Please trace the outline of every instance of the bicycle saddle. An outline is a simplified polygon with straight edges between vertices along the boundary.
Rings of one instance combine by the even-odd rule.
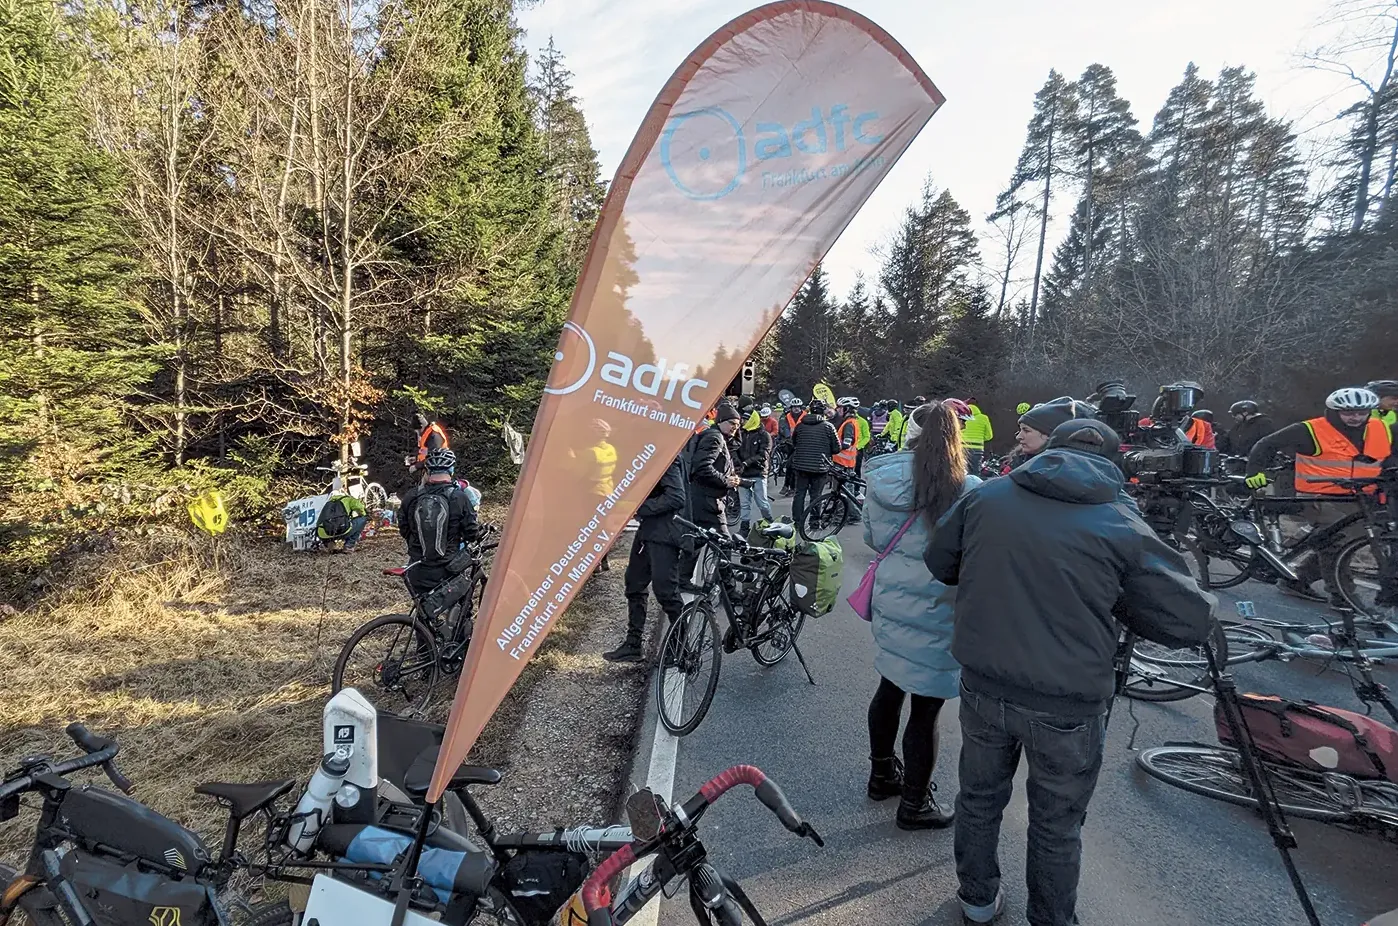
[[[418,755],[406,772],[402,784],[403,791],[413,797],[421,797],[427,793],[440,748],[435,746],[424,750]],[[503,777],[501,772],[492,768],[463,765],[453,774],[447,787],[449,791],[458,790],[470,784],[498,785]]]
[[[295,778],[286,780],[252,783],[235,783],[213,782],[196,785],[195,793],[212,797],[229,807],[232,818],[240,820],[270,805],[273,801],[292,790],[296,783]]]
[[[793,524],[782,522],[778,522],[768,526],[761,531],[764,536],[788,539],[792,538],[795,533],[795,528]]]
[[[407,571],[406,567],[396,567],[392,568],[387,568],[382,571],[384,576],[397,577],[402,577]]]

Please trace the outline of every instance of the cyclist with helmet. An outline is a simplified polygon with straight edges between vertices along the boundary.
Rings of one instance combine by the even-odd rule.
[[[851,473],[855,471],[858,458],[858,443],[860,432],[858,421],[859,400],[855,397],[848,396],[837,399],[837,413],[834,423],[841,448],[832,458],[832,463]]]
[[[1214,419],[1212,411],[1207,409],[1200,409],[1192,413],[1191,420],[1187,430],[1186,435],[1190,442],[1196,446],[1208,449],[1217,449],[1215,432],[1213,423]]]
[[[1236,425],[1227,432],[1227,440],[1218,448],[1227,453],[1238,456],[1249,456],[1254,446],[1264,437],[1271,434],[1276,430],[1271,418],[1261,412],[1258,403],[1252,400],[1241,400],[1230,405],[1229,413]]]
[[[860,406],[855,409],[855,419],[858,432],[856,443],[856,459],[855,470],[856,474],[862,474],[866,451],[872,439],[873,433],[870,418],[873,414],[872,409]]]
[[[477,539],[479,531],[476,510],[467,493],[454,479],[456,457],[453,451],[446,448],[429,451],[424,460],[426,475],[423,482],[406,493],[400,506],[399,531],[407,543],[410,562],[417,564],[407,574],[416,595],[426,594],[447,578],[459,573],[464,566],[458,558],[462,546]]]
[[[1373,415],[1389,427],[1391,433],[1395,433],[1395,428],[1398,424],[1398,381],[1392,380],[1376,380],[1368,384],[1367,388],[1379,397],[1380,403]]]
[[[1325,415],[1293,424],[1259,440],[1249,453],[1247,486],[1257,489],[1267,486],[1266,468],[1277,453],[1295,454],[1296,497],[1306,499],[1301,517],[1314,529],[1324,529],[1351,513],[1348,506],[1324,501],[1352,495],[1351,489],[1327,481],[1327,477],[1363,478],[1379,476],[1381,469],[1398,468],[1390,430],[1371,413],[1379,406],[1379,397],[1368,388],[1348,387],[1333,391],[1326,401]],[[1332,586],[1336,554],[1349,537],[1336,537],[1319,555],[1297,566],[1300,583],[1283,583],[1284,589],[1299,597],[1315,598],[1310,588],[1316,579],[1325,578],[1331,607],[1343,611],[1352,610],[1338,590]]]
[[[793,447],[788,464],[788,471],[794,473],[793,519],[797,525],[803,523],[808,498],[814,500],[820,497],[834,456],[844,451],[834,426],[826,417],[825,402],[813,399],[806,416],[793,432]]]

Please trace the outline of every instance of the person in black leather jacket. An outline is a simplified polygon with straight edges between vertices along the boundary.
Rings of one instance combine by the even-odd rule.
[[[727,497],[740,483],[731,455],[729,441],[737,430],[740,418],[739,412],[731,404],[721,403],[717,410],[715,424],[696,438],[690,475],[693,519],[696,524],[730,534],[728,523]]]
[[[798,525],[803,523],[808,500],[813,502],[821,496],[833,456],[843,449],[834,426],[826,417],[826,403],[815,399],[810,405],[806,416],[793,432],[793,449],[787,466],[795,475],[793,506],[793,520]]]
[[[635,513],[640,525],[634,534],[625,576],[625,592],[628,609],[628,627],[625,640],[617,649],[604,653],[602,658],[614,662],[639,662],[643,657],[642,643],[648,603],[648,587],[653,589],[663,611],[672,622],[678,619],[682,606],[679,590],[679,568],[684,531],[674,518],[687,508],[687,487],[682,461],[677,457],[670,465]]]

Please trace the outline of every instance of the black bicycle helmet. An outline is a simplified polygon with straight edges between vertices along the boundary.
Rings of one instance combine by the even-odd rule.
[[[1376,380],[1367,384],[1367,388],[1382,398],[1398,397],[1398,381],[1394,380]]]
[[[1230,414],[1236,416],[1258,414],[1260,410],[1258,403],[1252,400],[1242,400],[1232,404],[1229,409]]]
[[[456,455],[452,450],[443,448],[429,451],[424,461],[428,472],[453,472],[456,464]]]
[[[1210,423],[1215,419],[1212,411],[1207,409],[1199,409],[1192,413],[1192,418],[1196,419],[1200,419]]]

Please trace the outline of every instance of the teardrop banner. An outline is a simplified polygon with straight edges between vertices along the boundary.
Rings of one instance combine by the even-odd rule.
[[[684,61],[658,94],[619,168],[594,232],[537,417],[462,674],[429,796],[436,801],[519,674],[620,532],[805,279],[944,100],[907,51],[872,21],[839,5],[815,0],[784,0],[753,9],[712,34]]]

